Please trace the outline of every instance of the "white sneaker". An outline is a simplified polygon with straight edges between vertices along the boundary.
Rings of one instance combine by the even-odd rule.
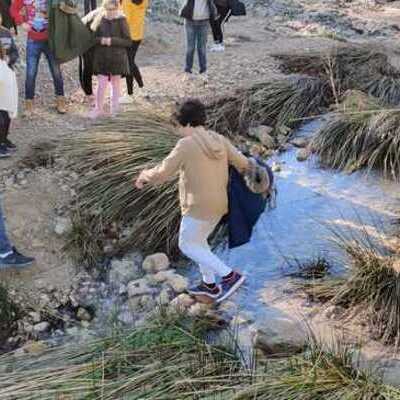
[[[133,96],[127,94],[127,95],[122,96],[119,100],[119,104],[130,104],[134,103]]]
[[[223,43],[217,43],[219,44],[215,44],[210,47],[210,52],[223,52],[225,51],[225,47]]]

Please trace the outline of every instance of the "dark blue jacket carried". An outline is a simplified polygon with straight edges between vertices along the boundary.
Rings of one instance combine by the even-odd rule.
[[[227,219],[229,235],[229,248],[234,248],[243,245],[250,241],[253,229],[259,218],[266,209],[269,202],[275,191],[273,188],[273,175],[268,166],[257,160],[257,162],[266,169],[269,176],[271,189],[269,195],[256,193],[249,189],[243,176],[233,167],[230,168],[230,181],[228,194],[229,208]]]

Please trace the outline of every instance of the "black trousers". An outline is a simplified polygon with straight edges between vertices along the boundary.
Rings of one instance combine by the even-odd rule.
[[[85,15],[94,10],[97,8],[97,0],[84,0],[84,11]]]
[[[0,110],[0,144],[5,142],[9,133],[10,126],[11,122],[11,119],[8,112],[3,110]]]
[[[224,7],[217,5],[216,5],[218,13],[218,18],[215,20],[210,19],[210,23],[214,40],[214,42],[219,44],[224,42],[223,33],[223,24],[228,21],[229,17],[230,17],[231,11],[229,7]]]
[[[93,93],[92,83],[93,69],[93,52],[94,52],[93,48],[87,51],[86,53],[79,57],[79,75],[81,86],[84,92],[87,96],[91,96]],[[97,8],[97,0],[84,0],[84,11],[85,15]]]
[[[131,47],[127,49],[130,67],[131,74],[126,77],[127,89],[128,95],[133,95],[133,85],[134,79],[141,89],[144,85],[142,76],[138,67],[136,64],[135,60],[138,49],[142,41],[133,41]]]

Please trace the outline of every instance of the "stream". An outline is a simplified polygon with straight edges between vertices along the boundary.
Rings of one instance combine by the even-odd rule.
[[[255,228],[251,241],[247,244],[231,250],[221,250],[220,255],[229,265],[238,268],[247,275],[247,284],[231,299],[239,305],[240,310],[251,313],[255,320],[264,320],[272,314],[280,312],[273,308],[269,308],[267,301],[262,302],[265,291],[273,291],[275,296],[285,297],[284,289],[290,278],[286,276],[291,271],[286,260],[295,258],[301,262],[320,256],[333,263],[333,274],[343,273],[343,255],[332,239],[333,234],[328,227],[339,230],[347,234],[367,229],[382,236],[397,217],[400,206],[400,191],[397,183],[385,180],[374,173],[358,172],[351,174],[320,168],[317,158],[313,156],[306,162],[298,162],[296,156],[297,149],[292,146],[289,150],[276,156],[269,161],[281,164],[281,171],[275,174],[278,192],[277,207],[264,213]],[[315,120],[306,124],[296,132],[296,137],[309,137],[314,134],[322,120]]]

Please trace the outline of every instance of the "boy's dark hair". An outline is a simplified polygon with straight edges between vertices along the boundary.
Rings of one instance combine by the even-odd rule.
[[[189,99],[178,105],[178,106],[174,116],[178,123],[182,126],[193,126],[191,127],[204,126],[206,123],[206,108],[204,104],[200,100],[196,99]]]

